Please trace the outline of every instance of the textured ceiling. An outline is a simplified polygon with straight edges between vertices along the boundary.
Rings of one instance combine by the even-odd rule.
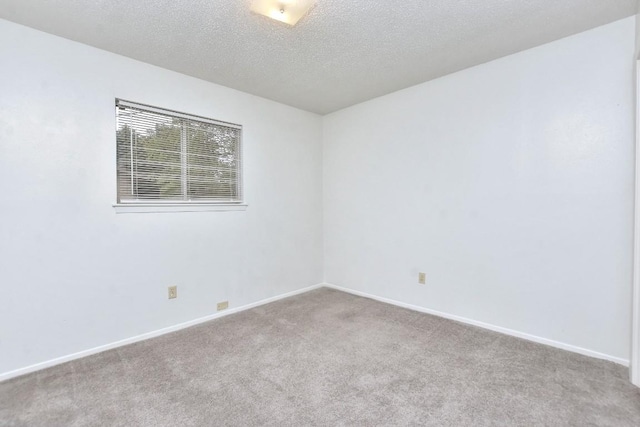
[[[293,28],[250,12],[250,0],[0,0],[0,17],[41,30],[176,71],[314,112],[324,114],[462,69],[636,14],[636,0],[317,0],[316,6]]]

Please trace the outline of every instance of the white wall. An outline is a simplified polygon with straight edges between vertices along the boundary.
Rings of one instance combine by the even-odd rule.
[[[0,20],[0,204],[0,374],[211,314],[217,301],[229,300],[233,308],[322,282],[322,221],[325,214],[325,280],[330,283],[551,339],[624,359],[629,358],[633,181],[633,84],[634,18],[628,19],[355,106],[324,118]],[[115,198],[114,101],[117,97],[243,124],[247,212],[116,214],[111,205]],[[166,299],[167,285],[179,286],[179,299]],[[427,272],[428,286],[417,286],[417,272]]]
[[[623,359],[629,360],[631,310],[634,159],[633,74],[635,17],[630,18],[358,105],[324,117],[324,143],[325,282],[510,329]],[[427,286],[416,284],[419,270],[427,273]]]
[[[635,209],[635,234],[634,259],[635,263],[634,280],[634,286],[632,304],[632,337],[630,366],[631,380],[636,386],[640,387],[640,281],[639,272],[640,262],[638,250],[640,247],[640,231],[639,227],[640,221],[640,189],[636,184]],[[637,153],[640,133],[638,117],[638,101],[640,98],[639,90],[640,86],[638,64],[636,60],[635,67],[635,83],[634,114],[636,129],[636,182],[639,182],[638,175],[638,166],[640,163],[640,153]],[[638,13],[636,16],[636,23],[635,59],[640,61],[640,0],[638,3]]]
[[[228,300],[235,307],[322,282],[321,117],[302,111],[0,20],[0,215],[0,373],[91,348],[214,313],[218,301]],[[116,97],[242,124],[244,128],[245,195],[249,206],[247,212],[218,212],[143,214],[115,214],[112,204],[115,200],[115,101]],[[178,284],[179,299],[167,300],[167,285]]]
[[[636,38],[635,47],[636,59],[640,59],[640,1],[638,1],[638,4],[636,18],[636,26],[635,31]]]

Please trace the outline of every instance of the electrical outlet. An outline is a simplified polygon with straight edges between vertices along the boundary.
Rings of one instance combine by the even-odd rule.
[[[219,311],[227,309],[229,304],[228,301],[224,301],[217,304],[217,311]]]
[[[168,297],[169,299],[173,299],[177,298],[177,286],[171,286],[169,287],[168,288]]]
[[[422,272],[420,272],[418,276],[418,283],[421,284],[426,284],[426,274]]]

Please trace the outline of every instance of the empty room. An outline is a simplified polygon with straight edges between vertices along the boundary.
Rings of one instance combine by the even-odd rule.
[[[640,426],[640,173],[640,151],[636,151],[639,94],[640,6],[637,0],[408,0],[400,2],[327,0],[0,0],[0,426]]]

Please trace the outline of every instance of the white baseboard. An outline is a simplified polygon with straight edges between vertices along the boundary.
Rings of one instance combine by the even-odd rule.
[[[46,361],[0,374],[0,381],[6,380],[67,362],[115,348],[145,340],[200,324],[218,318],[266,304],[289,297],[310,291],[324,286],[322,283],[304,288],[242,306],[232,308],[210,315],[164,328],[96,347]]]
[[[218,318],[313,290],[322,287],[326,287],[416,311],[425,313],[449,319],[535,342],[584,355],[614,362],[629,367],[629,360],[624,359],[571,345],[474,320],[406,303],[327,283],[315,285],[238,307],[168,327],[82,351],[0,374],[0,381],[6,380],[57,365],[105,351],[180,330]]]
[[[324,286],[355,295],[371,299],[416,311],[429,314],[494,331],[519,338],[546,345],[591,357],[610,361],[628,367],[630,362],[628,360],[572,345],[540,337],[498,326],[471,319],[418,306],[354,290],[331,284],[325,283]]]

